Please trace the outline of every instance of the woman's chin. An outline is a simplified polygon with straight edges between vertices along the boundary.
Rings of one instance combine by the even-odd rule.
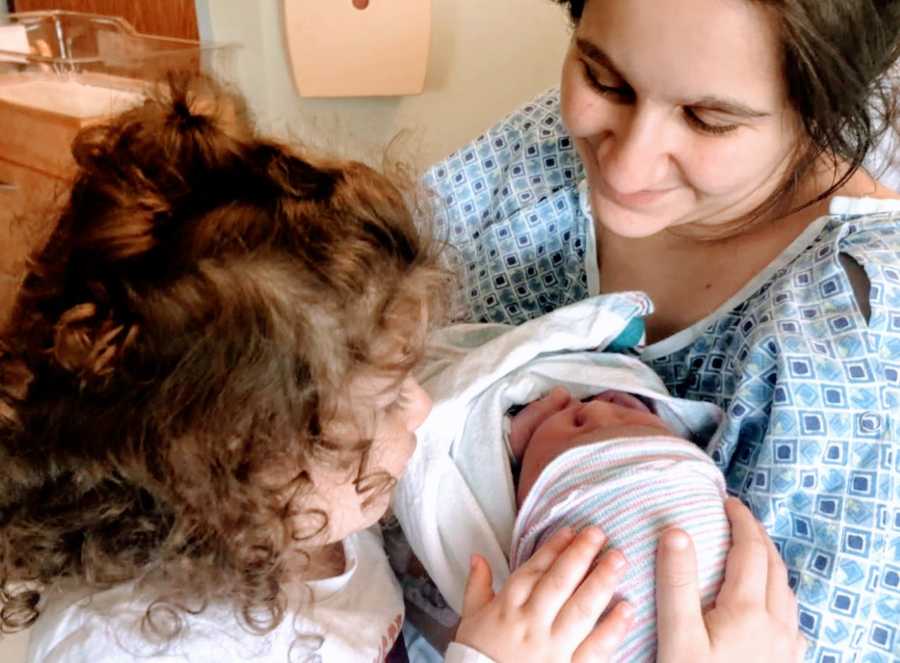
[[[654,209],[643,210],[626,208],[600,195],[594,195],[592,202],[594,218],[608,231],[620,237],[631,239],[641,239],[655,235],[672,225],[676,225],[678,221],[665,211]]]

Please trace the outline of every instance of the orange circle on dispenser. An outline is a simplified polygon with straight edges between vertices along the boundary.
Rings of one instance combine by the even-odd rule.
[[[369,5],[369,0],[353,0],[353,6],[357,9],[362,10],[366,9]]]

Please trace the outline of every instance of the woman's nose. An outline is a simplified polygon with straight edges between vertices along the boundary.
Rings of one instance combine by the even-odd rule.
[[[597,159],[602,168],[604,181],[617,193],[628,194],[651,190],[657,187],[664,176],[668,152],[664,124],[661,118],[648,111],[643,111],[636,107],[626,107],[611,121],[607,134],[599,144]]]

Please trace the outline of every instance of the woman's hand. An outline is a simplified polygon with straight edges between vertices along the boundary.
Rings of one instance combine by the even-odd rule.
[[[586,661],[602,663],[609,659],[630,627],[633,610],[626,602],[619,602],[600,620],[627,565],[622,553],[607,550],[592,566],[607,539],[599,529],[590,526],[576,535],[568,527],[558,532],[539,548],[529,560],[514,572],[498,595],[492,593],[490,568],[482,558],[474,555],[464,598],[463,612],[456,641],[479,651],[499,663]]]
[[[774,545],[748,509],[735,498],[726,501],[726,511],[732,527],[732,547],[728,555],[724,582],[712,608],[703,613],[701,609],[695,555],[691,540],[683,531],[674,529],[662,533],[657,564],[658,663],[749,663],[798,662],[803,659],[807,642],[798,629],[797,602],[788,585],[786,569]]]

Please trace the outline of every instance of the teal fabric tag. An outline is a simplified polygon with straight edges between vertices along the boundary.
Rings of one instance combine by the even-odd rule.
[[[625,328],[604,350],[608,352],[625,352],[633,349],[640,344],[644,336],[645,330],[645,324],[643,319],[635,317],[631,319]]]

